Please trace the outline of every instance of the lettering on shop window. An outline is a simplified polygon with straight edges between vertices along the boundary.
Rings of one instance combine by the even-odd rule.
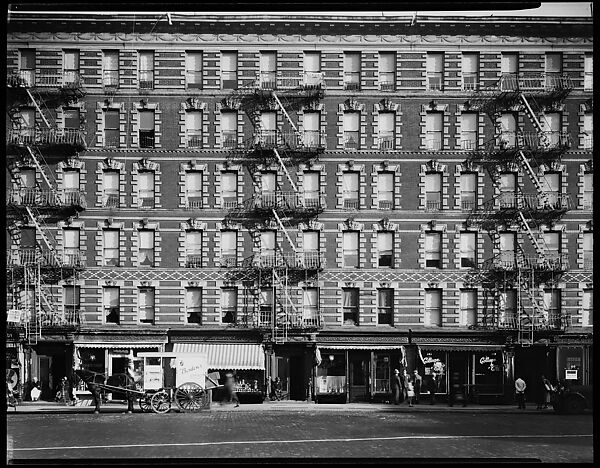
[[[498,371],[500,370],[500,366],[496,363],[497,359],[492,357],[486,356],[482,356],[479,361],[479,363],[483,365],[485,364],[489,364],[488,370],[492,371]]]

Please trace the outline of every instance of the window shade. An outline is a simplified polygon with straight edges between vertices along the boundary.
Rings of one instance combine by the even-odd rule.
[[[79,189],[79,171],[65,171],[63,174],[63,187],[66,189]]]
[[[232,309],[237,308],[237,289],[231,288],[222,289],[221,299],[223,299],[221,303],[223,308]]]
[[[110,308],[119,307],[119,287],[103,287],[103,301],[105,307]]]
[[[359,132],[359,114],[354,112],[345,112],[344,115],[344,131],[355,132]]]
[[[548,250],[556,252],[560,250],[560,234],[557,232],[547,232],[543,234],[544,242]]]
[[[427,53],[426,66],[427,72],[432,72],[441,73],[443,70],[443,53]]]
[[[477,73],[479,65],[479,53],[462,53],[462,69],[463,73]]]
[[[313,307],[313,308],[318,306],[318,292],[316,288],[304,288],[303,291],[303,305],[306,307]]]
[[[500,233],[500,250],[503,251],[514,251],[516,242],[515,233],[510,232],[512,233]]]
[[[274,231],[262,231],[260,234],[261,250],[266,251],[266,250],[271,251],[275,249],[275,242],[276,236]]]
[[[119,189],[119,173],[117,172],[104,172],[104,176],[103,185],[105,190],[109,190],[118,191]]]
[[[115,249],[119,247],[119,231],[117,230],[104,230],[104,248],[109,249]]]
[[[147,171],[145,172],[140,172],[138,175],[138,185],[139,191],[154,191],[154,179],[155,173]]]
[[[202,111],[188,111],[186,114],[186,129],[189,130],[200,131],[202,128]]]
[[[354,172],[344,172],[342,176],[342,188],[343,192],[358,192],[358,185],[359,180],[358,173]]]
[[[237,113],[233,112],[223,112],[221,115],[221,127],[223,131],[237,131]]]
[[[202,301],[202,292],[201,288],[186,288],[186,306],[193,308],[201,307]]]
[[[515,190],[516,182],[516,177],[514,173],[502,173],[500,176],[499,186],[500,184],[500,190],[506,192]]]
[[[517,131],[516,130],[516,119],[514,114],[510,113],[505,113],[501,115],[500,120],[501,127],[502,131],[513,132]]]
[[[223,172],[221,175],[221,186],[223,192],[237,192],[237,173],[233,172]]]
[[[476,192],[476,175],[471,173],[461,174],[460,179],[460,185],[461,191],[468,192]]]
[[[378,305],[379,307],[388,308],[393,306],[393,290],[391,289],[386,288],[384,289],[379,289],[378,292]]]
[[[594,250],[593,249],[593,234],[588,232],[589,233],[584,233],[583,238],[583,250],[590,251]]]
[[[145,51],[139,53],[139,70],[144,71],[150,71],[154,69],[154,51]]]
[[[379,69],[380,73],[394,73],[396,66],[396,57],[395,53],[391,52],[383,52],[379,54]]]
[[[546,73],[560,73],[562,70],[562,53],[546,53],[545,57],[546,69]]]
[[[584,114],[584,120],[583,124],[584,132],[588,133],[589,135],[593,134],[593,114],[591,113],[588,113]]]
[[[589,54],[586,54],[584,60],[584,72],[587,73],[593,73],[593,55]]]
[[[153,308],[155,302],[154,293],[154,289],[139,289],[139,304],[140,308]]]
[[[426,132],[441,132],[443,127],[442,125],[443,121],[441,113],[428,113],[426,119]]]
[[[425,188],[426,192],[439,192],[441,189],[441,175],[437,173],[431,174],[425,174]]]
[[[80,286],[65,286],[63,290],[64,303],[67,305],[71,305],[76,304],[77,306],[80,302]]]
[[[501,57],[501,73],[508,74],[516,74],[518,71],[518,55],[515,53],[503,53]]]
[[[584,192],[588,192],[593,191],[593,174],[589,173],[585,173],[583,178],[583,182]]]
[[[319,173],[315,172],[305,172],[303,179],[303,186],[305,192],[318,192],[320,188],[319,185]]]
[[[188,248],[197,248],[202,246],[202,232],[200,231],[187,231],[186,234],[186,244]]]
[[[237,71],[237,52],[221,52],[221,70],[226,71]]]
[[[550,131],[555,132],[560,131],[561,123],[561,117],[559,113],[545,113],[543,118],[539,119],[542,126],[543,131]]]
[[[343,235],[343,250],[357,250],[358,248],[358,233],[356,232],[344,232]]]
[[[427,233],[425,239],[425,250],[429,252],[439,252],[441,247],[441,235],[438,233]]]
[[[426,291],[425,298],[425,307],[428,308],[441,308],[441,292],[439,291]]]
[[[460,250],[461,254],[473,254],[476,249],[476,233],[460,233]]]
[[[477,298],[476,291],[461,291],[460,296],[460,309],[472,309],[476,308],[477,304]]]
[[[352,53],[344,53],[344,72],[360,72],[360,53],[350,52]]]
[[[202,172],[196,171],[190,171],[186,173],[186,192],[202,192]]]
[[[321,69],[320,64],[320,52],[304,52],[304,71],[309,72],[320,72]]]
[[[512,290],[507,290],[509,291],[501,292],[500,297],[500,302],[502,307],[506,310],[512,310],[512,311],[516,310],[517,299],[516,295],[516,291]]]
[[[393,234],[390,232],[377,232],[377,245],[379,253],[386,252],[392,253],[393,249]]]
[[[236,250],[236,235],[235,231],[221,231],[221,246],[222,252],[230,252]]]
[[[380,133],[393,133],[394,129],[395,114],[390,112],[379,113],[379,122],[378,124]]]
[[[320,112],[304,112],[304,120],[303,124],[306,131],[320,131]]]
[[[344,289],[343,292],[342,300],[343,304],[343,307],[358,307],[358,291],[355,289]]]
[[[319,251],[319,233],[315,231],[303,231],[303,247],[304,251]]]
[[[140,130],[146,131],[149,130],[154,130],[155,123],[154,118],[154,111],[139,111],[139,120],[140,118],[139,126]]]
[[[117,110],[106,110],[104,113],[104,118],[105,128],[110,129],[119,129],[119,111]]]
[[[545,186],[545,189],[551,192],[560,192],[561,187],[560,178],[560,174],[556,173],[545,173],[543,177],[541,178],[542,186]]]
[[[35,49],[20,49],[20,69],[35,69],[36,62],[35,57]]]
[[[275,192],[276,188],[276,174],[271,172],[261,173],[261,182],[262,192]]]
[[[142,249],[153,249],[154,247],[154,231],[151,231],[148,230],[144,231],[139,231],[140,247]]]
[[[265,288],[261,289],[260,294],[259,301],[261,305],[271,305],[273,302],[273,290],[270,288]]]
[[[202,52],[187,52],[185,59],[185,66],[187,71],[198,72],[202,71]]]
[[[23,121],[24,127],[29,128],[33,128],[35,125],[35,110],[31,109],[22,109],[20,112]]]
[[[393,173],[383,173],[379,172],[377,178],[377,184],[378,192],[388,192],[393,191]]]
[[[477,132],[477,114],[473,113],[462,113],[461,116],[461,131],[466,132]]]
[[[274,52],[260,52],[260,71],[265,72],[272,72],[276,70],[276,60],[277,54]]]
[[[104,51],[103,60],[103,64],[104,70],[118,70],[119,66],[119,51]]]
[[[75,70],[79,69],[79,51],[64,51],[64,70]]]
[[[80,248],[80,229],[64,229],[63,234],[64,248]]]
[[[30,188],[34,188],[36,184],[36,171],[32,169],[21,169],[20,174],[21,183],[23,187]]]
[[[276,113],[274,112],[262,112],[260,117],[261,125],[262,129],[268,131],[272,131],[276,130]]]

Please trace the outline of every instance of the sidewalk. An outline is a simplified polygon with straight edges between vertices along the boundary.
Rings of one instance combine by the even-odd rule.
[[[266,401],[261,404],[242,404],[238,407],[228,404],[212,403],[209,411],[216,412],[260,412],[264,411],[313,412],[326,412],[330,411],[341,412],[364,412],[401,413],[443,413],[454,412],[461,413],[468,412],[514,414],[540,414],[544,413],[555,414],[553,409],[536,410],[535,402],[525,410],[519,410],[515,405],[469,405],[465,407],[458,405],[451,407],[444,403],[433,405],[426,403],[410,407],[406,404],[397,405],[377,403],[320,404],[303,401],[278,401],[274,402]],[[9,407],[6,414],[20,413],[25,414],[31,414],[48,413],[52,414],[73,413],[89,414],[93,412],[93,406],[67,406],[58,402],[23,402],[15,408]],[[101,406],[101,413],[123,413],[128,409],[125,402],[109,402]],[[142,412],[136,403],[134,409],[135,414]],[[173,405],[171,412],[178,411],[177,406]],[[591,414],[591,409],[585,412]]]

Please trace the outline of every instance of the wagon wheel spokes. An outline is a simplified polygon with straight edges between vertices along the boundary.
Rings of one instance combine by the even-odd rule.
[[[144,395],[139,398],[139,405],[142,411],[145,412],[151,412],[152,410],[151,399],[151,395]]]
[[[188,382],[179,386],[176,391],[174,397],[175,402],[181,411],[197,412],[208,405],[208,393],[199,384],[192,382]]]
[[[150,402],[151,409],[156,413],[163,414],[168,412],[171,407],[171,403],[170,398],[167,392],[162,391],[156,393],[151,397]]]

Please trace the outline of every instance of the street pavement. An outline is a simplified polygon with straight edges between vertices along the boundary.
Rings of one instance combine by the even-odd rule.
[[[348,461],[414,458],[421,460],[432,458],[453,459],[522,459],[526,461],[563,462],[593,462],[592,413],[581,415],[559,415],[550,410],[520,409],[510,406],[463,406],[430,405],[404,406],[368,404],[329,405],[282,401],[239,406],[213,404],[211,410],[184,414],[174,411],[162,415],[137,411],[133,414],[124,414],[125,405],[116,403],[103,404],[101,415],[92,414],[93,407],[70,407],[53,404],[28,402],[7,412],[7,461],[60,460],[97,460],[101,459],[145,461],[191,459],[200,460],[295,459]]]

